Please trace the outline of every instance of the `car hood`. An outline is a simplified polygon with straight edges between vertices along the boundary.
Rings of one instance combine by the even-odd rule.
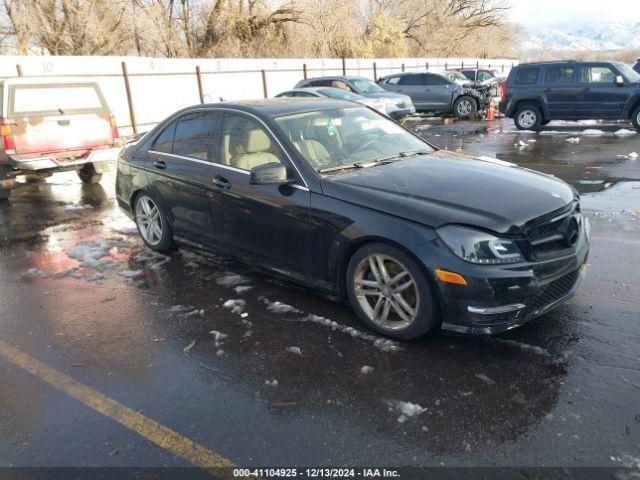
[[[396,162],[372,167],[329,174],[322,178],[322,187],[325,195],[436,228],[445,224],[462,224],[480,227],[501,233],[515,233],[528,221],[560,209],[571,203],[578,194],[568,184],[554,177],[495,160],[491,161],[445,151],[438,151],[433,153],[409,158]]]

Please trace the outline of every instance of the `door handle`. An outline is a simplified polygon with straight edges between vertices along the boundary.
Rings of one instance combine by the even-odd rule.
[[[167,168],[167,165],[165,161],[161,160],[154,160],[153,164],[156,168],[161,169],[163,170]]]
[[[231,183],[225,178],[219,175],[216,175],[213,179],[213,183],[218,187],[224,189],[230,189],[231,187]]]

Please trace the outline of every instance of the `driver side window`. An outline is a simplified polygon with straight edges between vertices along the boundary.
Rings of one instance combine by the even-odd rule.
[[[227,113],[224,117],[224,121],[221,134],[221,164],[248,171],[257,166],[273,162],[282,163],[283,156],[282,152],[269,132],[256,120],[244,115]]]

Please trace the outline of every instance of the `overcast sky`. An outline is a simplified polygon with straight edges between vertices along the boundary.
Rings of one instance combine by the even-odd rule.
[[[510,14],[512,21],[523,24],[540,26],[568,22],[584,23],[595,22],[640,21],[640,0],[611,0],[607,1],[601,0],[509,0],[512,6]]]

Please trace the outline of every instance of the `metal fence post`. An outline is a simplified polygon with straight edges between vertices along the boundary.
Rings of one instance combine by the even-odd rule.
[[[403,62],[401,65],[401,71],[404,72],[405,72],[405,65]]]
[[[461,61],[461,68],[464,69],[464,61]]]
[[[196,73],[200,103],[202,104],[206,103],[204,101],[204,97],[202,80],[200,68],[199,66],[196,66]]]
[[[448,62],[445,62],[445,66],[444,64],[445,67],[445,70],[448,70]]]
[[[130,118],[132,129],[135,136],[137,133],[137,129],[134,109],[132,97],[129,80],[126,64],[124,61],[121,63],[123,76],[127,96]]]
[[[429,70],[429,62],[426,62],[426,70]]]
[[[477,60],[476,63],[476,68],[479,69],[479,60]]]
[[[307,65],[305,62],[303,65],[303,78],[306,79],[308,78],[307,69]]]
[[[346,76],[346,61],[344,57],[342,57],[342,70],[343,76]]]
[[[18,77],[23,77],[23,73],[21,64],[16,64],[16,68]]]
[[[378,77],[377,76],[377,67],[376,62],[373,62],[373,72],[374,82],[377,82]]]
[[[263,90],[264,98],[268,98],[268,93],[266,76],[266,72],[264,69],[260,71],[262,76]]]

